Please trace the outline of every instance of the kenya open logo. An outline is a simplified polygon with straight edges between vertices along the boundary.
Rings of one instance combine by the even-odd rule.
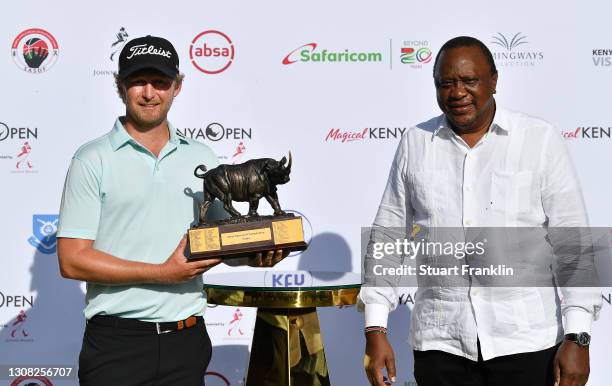
[[[24,71],[30,73],[42,73],[47,71],[54,65],[58,58],[59,52],[59,47],[56,39],[48,32],[42,29],[35,28],[28,29],[20,33],[14,40],[11,47],[11,55],[16,65]]]
[[[207,74],[217,74],[226,70],[232,63],[234,59],[234,45],[230,38],[222,32],[214,30],[207,30],[197,35],[192,41],[189,50],[190,59],[193,65],[199,70]]]

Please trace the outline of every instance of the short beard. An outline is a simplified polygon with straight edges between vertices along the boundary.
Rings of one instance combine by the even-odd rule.
[[[162,118],[159,120],[153,121],[149,121],[141,119],[138,116],[127,111],[126,114],[130,120],[131,121],[133,122],[136,129],[143,129],[140,131],[145,131],[152,128],[156,127],[166,120],[164,119],[166,118]]]
[[[126,116],[133,122],[136,129],[139,129],[139,131],[147,131],[158,126],[166,121],[168,112],[171,105],[170,103],[167,111],[163,112],[158,120],[152,121],[147,120],[143,119],[136,114],[134,114],[127,109],[126,110]]]

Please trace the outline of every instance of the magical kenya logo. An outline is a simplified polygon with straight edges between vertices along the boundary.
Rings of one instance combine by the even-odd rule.
[[[344,143],[367,140],[378,140],[399,139],[403,135],[407,128],[405,127],[364,127],[366,128],[349,130],[338,128],[330,128],[325,137],[324,142],[335,142]]]

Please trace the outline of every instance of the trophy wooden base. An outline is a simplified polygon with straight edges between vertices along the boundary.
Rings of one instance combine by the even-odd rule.
[[[254,256],[258,252],[282,249],[286,251],[299,251],[304,250],[308,247],[305,241],[301,217],[288,214],[281,216],[265,216],[246,219],[230,219],[211,224],[205,224],[197,226],[188,230],[188,240],[187,249],[190,255],[187,260],[197,260],[209,258],[220,258],[224,259]]]

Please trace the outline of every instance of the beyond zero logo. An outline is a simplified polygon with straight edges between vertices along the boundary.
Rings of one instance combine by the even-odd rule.
[[[276,288],[303,287],[308,287],[312,285],[312,277],[310,273],[306,271],[269,271],[265,273],[264,281],[266,286]]]
[[[410,47],[402,47],[401,52],[400,59],[403,64],[413,64],[417,61],[420,63],[429,63],[432,57],[432,53],[430,49],[425,47],[417,49]]]
[[[59,51],[59,47],[56,39],[48,32],[42,29],[36,28],[32,28],[21,32],[14,40],[11,47],[11,55],[16,65],[24,71],[30,73],[43,73],[52,67],[58,59]]]
[[[429,41],[425,40],[405,40],[402,47],[400,47],[400,62],[403,64],[408,64],[414,68],[422,68],[424,64],[430,63],[432,59],[432,52],[429,47]]]
[[[207,30],[197,35],[192,41],[189,50],[189,56],[192,63],[198,70],[207,74],[217,74],[226,70],[233,63],[235,50],[233,43],[229,37],[222,32],[214,30]]]

